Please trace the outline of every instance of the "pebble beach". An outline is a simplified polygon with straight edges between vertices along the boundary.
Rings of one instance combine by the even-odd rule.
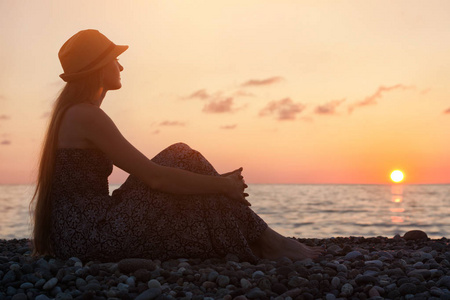
[[[49,257],[31,257],[28,239],[0,240],[0,299],[24,300],[29,299],[45,300],[50,299],[232,299],[240,300],[255,299],[450,299],[450,248],[448,238],[428,239],[424,232],[417,231],[391,237],[343,237],[323,239],[296,239],[310,246],[324,246],[327,253],[315,260],[292,261],[286,257],[275,261],[260,259],[256,265],[241,261],[234,255],[206,260],[182,258],[167,261],[136,259],[126,259],[118,262],[104,263],[92,261],[83,263],[76,256],[65,261]]]

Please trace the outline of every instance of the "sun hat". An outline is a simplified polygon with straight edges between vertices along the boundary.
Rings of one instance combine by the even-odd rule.
[[[97,30],[91,29],[83,30],[77,33],[64,43],[59,52],[58,56],[64,72],[60,77],[67,82],[79,79],[88,75],[104,66],[126,50],[129,47],[125,45],[116,45],[105,36]]]

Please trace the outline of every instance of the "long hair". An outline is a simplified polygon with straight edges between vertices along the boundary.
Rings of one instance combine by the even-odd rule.
[[[103,70],[101,69],[79,80],[68,82],[62,90],[56,100],[53,107],[46,135],[45,135],[40,158],[36,188],[32,199],[30,203],[30,212],[34,208],[32,241],[33,249],[33,255],[40,255],[53,254],[50,235],[52,222],[51,218],[52,212],[52,204],[51,197],[55,162],[58,139],[58,135],[61,123],[65,113],[70,107],[80,103],[92,103],[99,95],[102,89]]]

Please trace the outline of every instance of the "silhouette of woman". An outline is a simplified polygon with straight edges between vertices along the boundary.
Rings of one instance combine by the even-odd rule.
[[[51,254],[61,258],[78,257],[83,260],[116,261],[125,258],[137,257],[163,260],[178,257],[222,257],[229,253],[237,255],[240,259],[253,262],[260,258],[274,259],[285,256],[295,260],[318,256],[320,250],[307,247],[299,242],[282,236],[269,228],[265,222],[250,209],[241,168],[223,175],[218,174],[213,167],[201,154],[182,143],[172,145],[150,160],[125,139],[113,122],[100,107],[108,91],[121,89],[120,73],[124,69],[116,58],[129,47],[116,45],[97,30],[83,30],[71,37],[59,50],[59,58],[64,71],[60,76],[67,83],[55,102],[41,156],[37,186],[33,201],[35,211],[34,216],[33,243],[35,255]],[[131,174],[122,186],[109,195],[108,180],[113,164]]]

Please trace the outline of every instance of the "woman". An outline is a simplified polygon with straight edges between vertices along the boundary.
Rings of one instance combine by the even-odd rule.
[[[248,207],[245,190],[246,185],[241,174],[242,168],[220,176],[201,154],[180,143],[171,146],[150,160],[129,143],[121,134],[113,122],[100,108],[107,91],[121,88],[120,73],[123,68],[116,58],[129,47],[116,45],[96,30],[85,30],[77,33],[62,46],[58,56],[65,72],[59,76],[67,83],[56,101],[43,147],[36,192],[33,200],[35,205],[33,241],[35,255],[52,254],[62,258],[76,256],[84,260],[114,261],[129,257],[156,258],[161,260],[178,257],[222,257],[229,253],[235,254],[243,260],[256,261],[258,257],[275,259],[284,256],[297,260],[317,256],[320,250],[309,248],[294,240],[283,237],[274,231]],[[109,197],[108,180],[113,164],[131,174],[125,183]]]

